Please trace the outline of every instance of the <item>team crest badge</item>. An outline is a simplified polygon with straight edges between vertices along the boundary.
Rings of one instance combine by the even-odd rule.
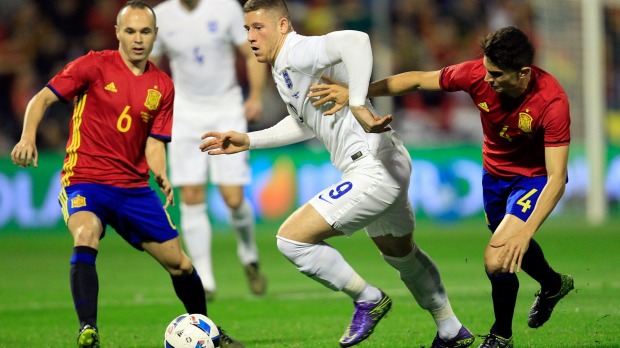
[[[85,197],[78,194],[77,196],[71,199],[71,207],[74,208],[78,208],[86,206],[86,199]]]
[[[282,74],[283,77],[288,88],[292,90],[293,84],[292,80],[289,75],[285,70]]]
[[[155,110],[158,108],[160,100],[162,96],[160,92],[156,90],[153,89],[149,89],[148,92],[146,100],[144,104],[149,110]]]
[[[526,112],[521,112],[519,113],[519,117],[518,128],[525,132],[526,133],[531,133],[532,131],[532,123],[533,119],[532,116],[528,114],[529,110],[526,110]]]

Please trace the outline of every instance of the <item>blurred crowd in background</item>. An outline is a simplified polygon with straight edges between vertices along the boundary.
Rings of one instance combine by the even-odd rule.
[[[530,34],[536,46],[536,34],[533,23],[535,14],[528,0],[387,0],[389,39],[378,29],[375,7],[381,2],[370,0],[288,0],[295,31],[305,35],[319,35],[338,29],[360,30],[370,34],[374,45],[389,41],[389,71],[395,73],[410,70],[434,70],[450,64],[480,57],[479,41],[489,32],[507,25],[515,25]],[[25,108],[30,98],[70,61],[92,50],[114,49],[118,47],[114,29],[116,15],[125,0],[1,0],[0,5],[0,155],[9,153],[20,135]],[[481,137],[477,111],[461,93],[423,92],[394,99],[395,128],[405,134],[409,144],[453,141],[479,143]],[[41,150],[64,151],[72,106],[56,103],[45,117],[45,126],[39,128],[38,143]],[[270,80],[265,96],[265,108],[262,120],[250,126],[257,130],[278,122],[286,112]],[[610,55],[620,57],[620,11],[607,11],[607,38],[616,43]],[[618,108],[620,72],[617,58],[610,61],[607,71],[614,83],[608,83],[608,105]],[[162,1],[150,0],[150,4],[154,6]],[[377,79],[385,76],[372,76]]]

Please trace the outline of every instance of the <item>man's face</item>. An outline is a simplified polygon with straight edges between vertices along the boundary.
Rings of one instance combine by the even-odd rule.
[[[518,96],[524,89],[524,85],[527,89],[527,81],[523,81],[529,74],[529,68],[525,68],[518,71],[511,71],[503,70],[496,66],[485,56],[483,59],[483,64],[487,72],[484,79],[485,82],[489,83],[490,87],[497,93],[511,95],[517,94]]]
[[[155,26],[155,20],[153,15],[149,9],[136,9],[128,7],[123,9],[119,16],[118,23],[116,27],[116,35],[119,42],[119,50],[123,58],[135,65],[146,61],[153,47],[154,42],[156,38],[157,29]]]
[[[273,11],[269,11],[262,9],[244,14],[244,26],[247,31],[247,39],[258,61],[264,63],[274,64],[288,28],[288,22],[285,18],[281,18]]]

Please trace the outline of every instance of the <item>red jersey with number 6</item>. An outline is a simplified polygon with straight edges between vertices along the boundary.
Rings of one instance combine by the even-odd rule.
[[[165,142],[170,141],[171,133],[174,92],[173,84],[168,75],[149,62],[144,73],[139,76],[134,75],[125,64],[117,50],[96,52],[92,51],[70,63],[46,85],[64,102],[74,99],[74,106],[62,175],[62,186],[80,183],[97,183],[126,188],[148,186],[149,170],[145,155],[145,145],[149,136]]]
[[[481,59],[446,67],[441,70],[440,81],[441,88],[446,91],[464,91],[468,93],[479,110],[484,136],[483,149],[483,166],[492,175],[501,178],[511,178],[518,175],[530,177],[547,175],[546,171],[544,151],[545,147],[564,146],[570,144],[570,113],[567,95],[557,80],[548,73],[535,66],[531,67],[531,80],[525,93],[517,98],[503,96],[493,90],[484,79],[486,71]]]

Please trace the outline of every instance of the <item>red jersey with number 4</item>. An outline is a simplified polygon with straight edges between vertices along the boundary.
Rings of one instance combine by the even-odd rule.
[[[62,186],[80,183],[97,183],[126,188],[148,186],[149,173],[145,155],[145,146],[149,135],[167,143],[171,137],[172,113],[174,94],[172,79],[149,61],[145,72],[139,76],[134,75],[125,64],[117,50],[96,52],[92,51],[70,63],[46,85],[63,101],[67,102],[74,98],[74,106],[62,175]]]
[[[525,93],[517,98],[503,96],[493,90],[484,79],[486,71],[481,59],[442,68],[440,79],[441,88],[446,91],[464,91],[468,93],[480,111],[480,115],[484,136],[483,149],[483,166],[492,175],[501,178],[511,178],[517,175],[531,177],[547,175],[544,154],[545,147],[564,146],[570,144],[570,113],[567,95],[556,79],[548,73],[535,66],[531,67],[531,80]]]

